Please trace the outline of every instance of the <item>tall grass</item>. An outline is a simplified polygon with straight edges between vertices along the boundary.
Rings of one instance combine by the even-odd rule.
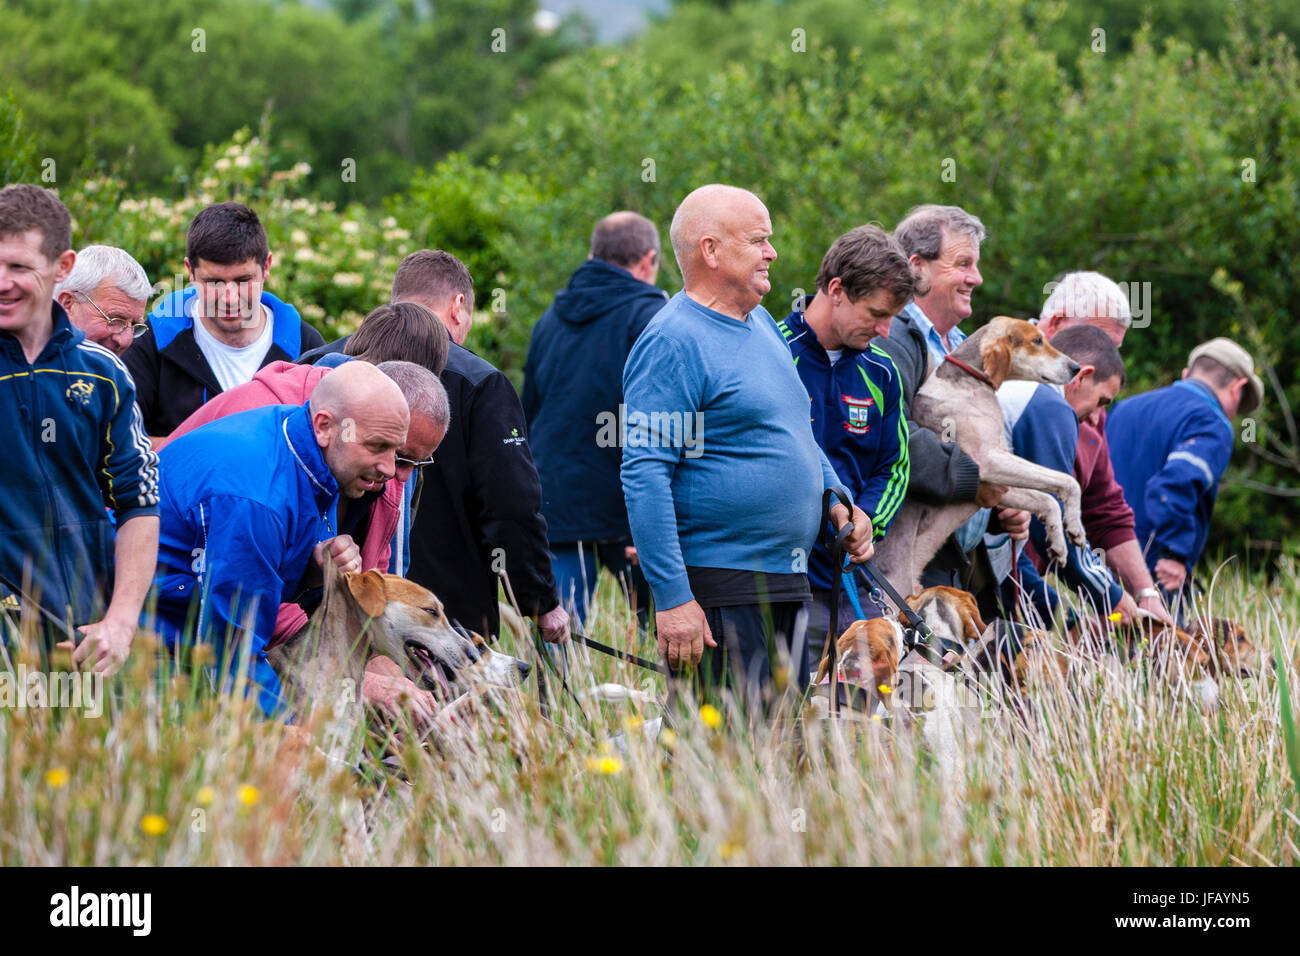
[[[105,714],[98,718],[53,709],[0,709],[0,865],[39,864],[746,864],[1283,865],[1300,863],[1300,806],[1287,759],[1285,677],[1294,698],[1300,593],[1292,566],[1273,585],[1225,572],[1216,583],[1214,612],[1243,622],[1255,642],[1277,650],[1278,672],[1224,684],[1218,709],[1210,714],[1138,663],[1075,667],[1064,693],[1043,689],[1024,713],[1000,709],[962,724],[956,761],[938,760],[914,730],[865,720],[825,724],[779,720],[751,735],[715,729],[697,713],[687,713],[667,740],[648,740],[637,723],[660,715],[657,708],[598,702],[587,689],[606,680],[662,692],[660,678],[576,647],[570,652],[569,682],[581,706],[550,682],[552,710],[544,721],[533,693],[517,709],[483,714],[466,745],[431,748],[370,736],[356,772],[341,770],[317,752],[291,774],[279,754],[286,731],[261,720],[243,699],[197,692],[183,675],[159,686],[144,647],[112,688]],[[587,630],[599,639],[654,657],[607,578],[594,602]],[[370,832],[361,842],[347,838],[355,802],[366,805]]]

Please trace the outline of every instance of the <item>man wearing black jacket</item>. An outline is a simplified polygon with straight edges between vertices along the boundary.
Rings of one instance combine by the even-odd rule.
[[[243,203],[227,202],[207,206],[193,219],[188,230],[185,265],[193,284],[166,297],[148,316],[149,330],[124,351],[122,358],[136,385],[136,395],[147,434],[155,439],[165,437],[209,399],[250,380],[258,370],[274,361],[295,361],[303,352],[324,344],[320,333],[300,317],[296,309],[263,289],[273,263],[265,232],[255,212]]]
[[[644,623],[649,601],[649,587],[630,555],[632,543],[620,476],[622,453],[619,430],[623,367],[634,342],[669,297],[655,286],[661,242],[654,222],[632,211],[620,211],[602,218],[592,234],[590,254],[534,326],[525,369],[523,404],[543,491],[543,507],[560,597],[582,621],[601,565],[618,577]]]
[[[392,302],[415,302],[433,311],[447,327],[453,341],[441,379],[449,398],[452,419],[433,463],[424,468],[410,535],[411,559],[409,578],[434,592],[443,602],[448,616],[486,637],[499,633],[498,575],[506,575],[523,614],[536,618],[545,640],[562,643],[569,637],[569,617],[558,601],[541,510],[541,486],[529,448],[526,422],[514,387],[501,371],[462,346],[472,323],[474,295],[471,276],[461,260],[442,250],[421,250],[405,257],[393,281]],[[301,361],[313,363],[326,353],[343,350],[346,337],[305,354]]]

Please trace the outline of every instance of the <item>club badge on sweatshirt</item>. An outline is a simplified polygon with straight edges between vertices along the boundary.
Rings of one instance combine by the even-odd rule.
[[[65,394],[69,399],[73,399],[79,402],[83,405],[88,405],[93,394],[94,390],[94,384],[78,377],[67,389]]]
[[[869,409],[875,404],[873,398],[856,398],[841,394],[841,400],[848,406],[848,418],[842,425],[848,433],[860,435],[869,433]]]
[[[517,446],[526,443],[526,438],[519,434],[519,428],[512,428],[510,436],[502,439],[503,445],[510,446]]]

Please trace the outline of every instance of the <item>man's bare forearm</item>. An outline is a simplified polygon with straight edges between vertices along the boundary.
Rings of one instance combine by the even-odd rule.
[[[156,569],[159,540],[159,518],[155,515],[138,515],[127,520],[117,529],[115,544],[115,581],[111,602],[105,617],[130,622],[138,621]]]
[[[1111,548],[1106,553],[1107,563],[1116,571],[1128,592],[1136,594],[1144,589],[1153,587],[1154,583],[1135,537]]]

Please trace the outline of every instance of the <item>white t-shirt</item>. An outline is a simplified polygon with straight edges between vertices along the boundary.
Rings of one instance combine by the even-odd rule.
[[[231,347],[216,339],[197,315],[197,300],[191,308],[195,341],[211,368],[222,390],[227,391],[250,380],[260,368],[271,345],[273,328],[271,312],[265,305],[261,306],[265,316],[264,329],[257,339],[247,346],[240,348]]]
[[[827,349],[826,353],[832,366],[836,364],[841,360],[843,353],[843,349],[835,350],[831,350]]]

